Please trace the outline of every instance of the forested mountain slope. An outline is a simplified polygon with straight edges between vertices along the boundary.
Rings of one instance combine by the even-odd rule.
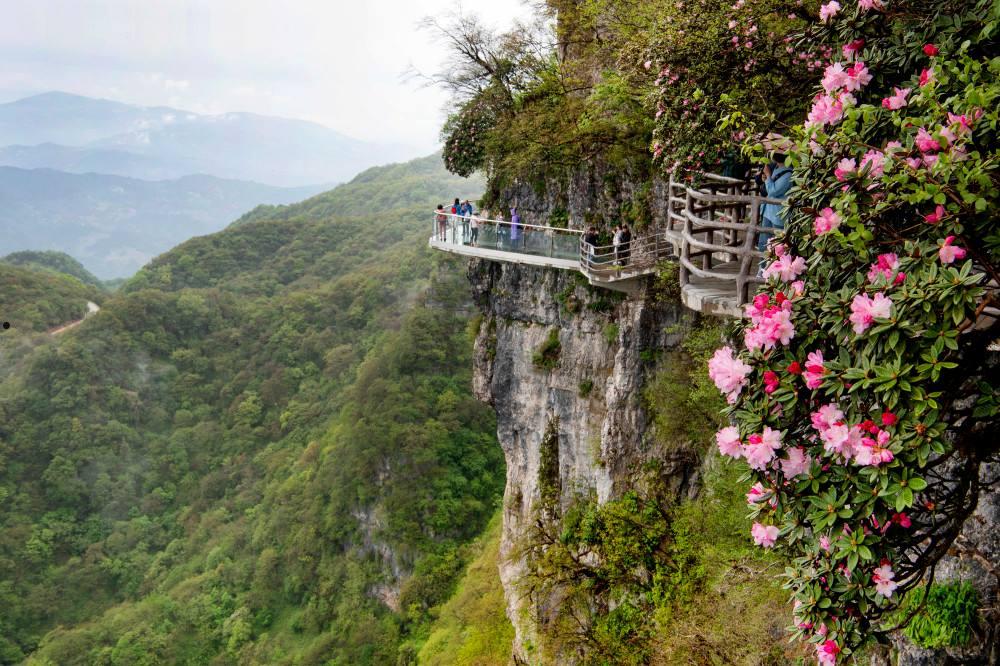
[[[0,663],[78,664],[247,663],[345,664],[394,663],[399,652],[414,654],[427,631],[431,608],[445,600],[471,552],[463,545],[479,534],[496,509],[505,477],[492,414],[470,395],[469,304],[459,265],[432,258],[426,248],[425,210],[440,199],[475,195],[478,184],[443,174],[437,157],[371,173],[304,204],[255,212],[254,219],[212,236],[194,239],[157,259],[81,326],[32,352],[17,372],[0,385],[0,625]],[[380,202],[371,192],[401,190]]]

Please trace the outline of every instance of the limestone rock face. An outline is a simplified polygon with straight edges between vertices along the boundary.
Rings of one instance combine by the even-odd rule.
[[[679,496],[692,492],[694,467],[690,454],[661,450],[653,442],[642,396],[644,382],[653,365],[644,351],[673,348],[680,338],[667,332],[683,315],[679,305],[655,303],[645,298],[621,300],[609,292],[586,287],[574,274],[564,271],[473,260],[468,270],[475,297],[485,316],[475,346],[474,390],[478,397],[496,408],[499,441],[504,449],[507,467],[500,574],[505,588],[509,616],[516,629],[515,655],[527,662],[526,645],[531,642],[540,609],[529,608],[517,587],[526,565],[517,555],[517,544],[538,514],[543,438],[549,425],[558,423],[556,456],[558,502],[563,508],[579,494],[593,492],[601,503],[630,489],[644,461],[655,459],[663,463],[661,470]],[[558,359],[553,368],[536,367],[532,357],[548,340],[552,331],[558,331]]]

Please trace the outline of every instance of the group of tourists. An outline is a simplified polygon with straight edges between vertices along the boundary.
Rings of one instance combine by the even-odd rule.
[[[582,240],[592,265],[610,263],[620,267],[628,265],[631,257],[632,232],[626,222],[614,227],[611,238],[612,242],[612,253],[598,252],[600,236],[596,226],[591,225],[584,234]]]
[[[467,199],[463,201],[457,197],[449,208],[440,203],[435,212],[436,224],[435,239],[444,242],[449,240],[448,229],[452,227],[451,242],[464,245],[479,246],[479,234],[482,220],[487,220],[496,223],[496,245],[498,249],[512,247],[523,238],[524,231],[517,205],[510,208],[510,223],[506,225],[503,211],[492,213],[484,210],[477,214],[471,201]]]

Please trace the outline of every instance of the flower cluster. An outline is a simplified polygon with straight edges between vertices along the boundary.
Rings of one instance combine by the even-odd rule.
[[[832,665],[850,654],[897,606],[902,593],[918,584],[933,555],[923,535],[941,523],[934,497],[950,488],[929,485],[933,461],[954,453],[946,407],[966,378],[957,369],[963,345],[986,345],[982,338],[967,335],[984,303],[986,275],[1000,275],[1000,200],[998,196],[1000,68],[987,47],[948,54],[949,45],[978,39],[974,33],[926,35],[916,53],[902,54],[902,30],[929,30],[927,16],[894,5],[893,21],[882,18],[887,0],[834,0],[821,5],[817,32],[843,60],[825,65],[792,158],[796,171],[786,231],[771,247],[763,288],[747,306],[737,340],[716,355],[716,383],[729,399],[731,423],[715,437],[720,453],[748,465],[753,483],[746,497],[754,520],[749,535],[759,547],[785,549],[792,556],[787,585],[793,594],[796,635],[813,644],[819,664]],[[976,1],[974,9],[986,17],[986,4]]]

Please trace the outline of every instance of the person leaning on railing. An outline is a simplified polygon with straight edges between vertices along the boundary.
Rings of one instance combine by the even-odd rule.
[[[475,212],[472,212],[470,206],[470,215],[469,219],[470,233],[470,244],[474,247],[478,247],[479,222],[479,218]]]

